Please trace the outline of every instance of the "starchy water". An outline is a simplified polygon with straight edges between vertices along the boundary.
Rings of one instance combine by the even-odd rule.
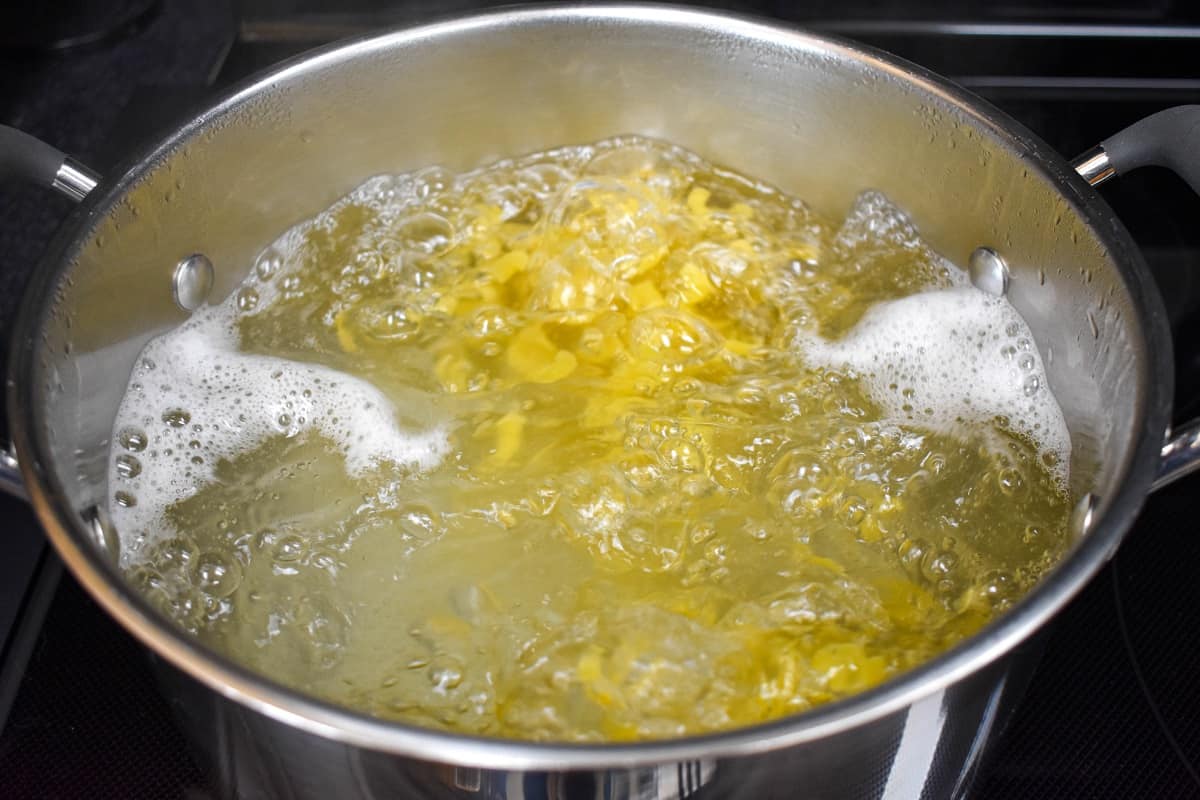
[[[455,731],[540,740],[604,741],[671,737],[755,723],[861,691],[940,653],[1002,613],[1054,565],[1067,546],[1069,438],[1027,326],[1004,299],[983,294],[924,243],[907,217],[876,192],[865,192],[841,222],[823,220],[795,197],[659,141],[624,137],[522,157],[458,175],[436,168],[371,179],[321,215],[298,225],[265,249],[234,294],[149,345],[135,369],[113,430],[110,504],[128,578],[175,621],[214,648],[290,686],[377,716]]]

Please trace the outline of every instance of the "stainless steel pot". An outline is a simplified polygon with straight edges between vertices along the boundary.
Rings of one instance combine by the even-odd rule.
[[[1114,552],[1149,490],[1196,467],[1197,427],[1171,437],[1168,426],[1172,382],[1169,333],[1159,295],[1130,236],[1084,177],[1029,132],[980,100],[919,68],[860,46],[734,17],[662,7],[575,7],[498,12],[352,41],[297,59],[239,89],[96,186],[80,166],[26,140],[0,140],[0,165],[82,197],[28,290],[14,336],[7,400],[20,478],[9,460],[2,469],[9,486],[25,488],[60,556],[97,601],[152,650],[171,698],[233,793],[255,797],[391,797],[584,798],[762,797],[782,792],[832,798],[961,797],[986,744],[1002,725],[1030,669],[1038,633]],[[114,563],[116,543],[99,513],[107,495],[105,468],[111,423],[134,359],[147,340],[187,318],[175,298],[194,301],[208,292],[201,253],[214,265],[213,298],[223,297],[243,277],[258,249],[285,227],[326,207],[369,175],[435,163],[463,169],[488,158],[630,132],[661,136],[802,195],[821,211],[840,215],[861,188],[879,188],[910,213],[927,239],[946,257],[972,266],[979,285],[1006,292],[1032,328],[1073,436],[1072,489],[1081,501],[1072,523],[1079,540],[1063,563],[1010,613],[949,653],[870,692],[791,718],[717,735],[642,744],[568,746],[455,736],[373,719],[302,696],[224,659],[182,634],[125,585]],[[1079,164],[1090,181],[1152,160],[1186,167],[1175,145],[1199,129],[1193,108],[1134,129]]]

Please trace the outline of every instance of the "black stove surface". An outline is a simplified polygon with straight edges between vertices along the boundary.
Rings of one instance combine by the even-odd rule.
[[[1200,647],[1200,582],[1193,579],[1193,565],[1200,564],[1200,539],[1193,535],[1200,505],[1193,478],[1153,495],[1116,558],[1056,620],[1035,679],[1008,730],[990,756],[971,796],[981,798],[1200,798],[1200,685],[1191,670]],[[87,597],[44,545],[31,512],[18,501],[0,498],[0,798],[204,798],[221,796],[211,776],[195,763],[165,701],[156,693],[143,650]],[[709,3],[793,20],[878,45],[952,77],[1004,109],[1061,151],[1072,156],[1136,118],[1169,105],[1200,101],[1200,65],[1192,55],[1200,45],[1200,15],[1164,0],[1126,9],[1118,2],[1061,2],[1048,12],[1015,5],[882,3],[805,4],[803,15],[787,3]],[[0,51],[0,121],[27,129],[102,169],[186,115],[228,82],[333,37],[388,23],[420,19],[449,7],[435,3],[356,0],[329,14],[318,0],[247,0],[239,10],[202,0],[166,0],[146,24],[93,46],[52,55]],[[1200,201],[1170,174],[1149,169],[1104,186],[1104,194],[1137,239],[1166,297],[1175,335],[1177,371],[1176,416],[1181,420],[1200,412],[1200,212]],[[68,206],[38,190],[0,185],[0,330],[5,335],[23,284]],[[776,797],[795,797],[795,787],[778,787]],[[454,9],[489,4],[462,0]]]

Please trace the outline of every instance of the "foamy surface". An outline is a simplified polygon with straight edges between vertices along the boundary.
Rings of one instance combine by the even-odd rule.
[[[429,469],[441,459],[448,447],[446,431],[439,426],[419,432],[400,429],[391,402],[376,388],[362,379],[320,365],[239,352],[233,296],[222,305],[200,309],[184,325],[151,341],[142,353],[116,418],[109,473],[115,484],[109,511],[122,542],[122,564],[135,563],[145,546],[173,531],[165,511],[213,481],[218,462],[255,449],[271,436],[293,437],[312,432],[321,435],[344,455],[347,469],[357,475],[386,464]]]
[[[961,270],[950,268],[957,285],[950,288],[928,291],[873,306],[850,332],[835,342],[810,334],[802,335],[797,343],[809,363],[853,371],[886,417],[949,432],[966,425],[984,428],[1002,417],[1005,427],[1033,441],[1061,484],[1066,485],[1070,448],[1069,432],[1061,411],[1048,388],[1044,367],[1028,326],[1008,301],[971,287]]]

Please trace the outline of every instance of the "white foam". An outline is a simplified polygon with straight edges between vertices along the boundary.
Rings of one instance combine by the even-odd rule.
[[[165,511],[213,481],[217,462],[251,450],[273,435],[297,436],[309,432],[319,433],[343,452],[349,472],[358,475],[385,463],[429,469],[442,458],[449,446],[445,429],[439,426],[417,433],[400,430],[388,398],[366,381],[323,366],[239,352],[233,296],[220,306],[200,308],[185,324],[151,341],[142,353],[116,417],[110,463],[110,514],[122,541],[122,564],[135,563],[147,544],[172,533]],[[121,431],[132,428],[146,433],[147,443],[136,453],[120,446]],[[133,455],[140,464],[140,473],[131,477],[123,477],[117,459]],[[119,490],[136,497],[136,504],[128,507],[111,499]],[[163,418],[177,411],[186,411],[187,421],[174,426]]]
[[[1008,428],[1035,441],[1041,453],[1053,455],[1055,476],[1066,486],[1071,441],[1063,414],[1048,388],[1043,364],[1027,325],[1008,301],[963,284],[962,270],[950,269],[957,285],[874,305],[851,331],[838,341],[830,341],[813,334],[801,334],[797,344],[810,364],[852,371],[864,384],[870,397],[890,419],[942,430],[954,429],[963,423],[986,426],[1000,416],[1008,419]]]

